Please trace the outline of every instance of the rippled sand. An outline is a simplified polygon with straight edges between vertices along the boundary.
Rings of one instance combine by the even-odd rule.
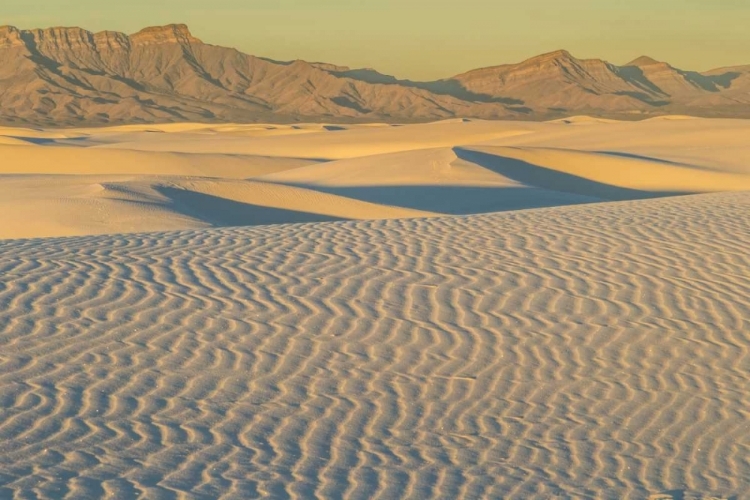
[[[1,177],[2,237],[97,233],[109,234],[0,241],[0,498],[687,498],[746,498],[750,493],[750,197],[747,190],[749,144],[725,138],[747,126],[740,122],[680,120],[619,124],[576,119],[568,123],[511,125],[535,130],[510,137],[507,124],[446,123],[415,126],[409,147],[393,145],[402,127],[356,127],[344,131],[284,129],[274,134],[246,129],[139,131],[78,131],[48,144],[0,145],[0,152],[20,160]],[[10,172],[33,157],[36,173]],[[374,156],[348,154],[356,145]],[[307,224],[257,225],[302,220]],[[487,129],[504,136],[488,140]],[[287,156],[274,155],[285,144]]]

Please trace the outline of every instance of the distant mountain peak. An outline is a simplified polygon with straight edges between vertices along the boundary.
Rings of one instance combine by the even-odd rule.
[[[148,45],[168,43],[203,43],[198,39],[193,37],[187,25],[183,24],[171,24],[169,25],[148,27],[130,36],[132,43],[136,45]]]
[[[526,60],[525,63],[543,62],[547,61],[558,60],[575,60],[576,58],[567,50],[562,49],[551,52],[539,55]]]
[[[24,44],[21,35],[20,31],[15,27],[11,26],[0,26],[0,48],[9,48],[17,46],[21,46]]]
[[[562,49],[557,50],[546,53],[541,54],[536,58],[573,58],[572,54],[568,50]]]
[[[625,66],[635,66],[640,67],[653,65],[664,64],[663,62],[654,59],[648,56],[643,55],[639,57],[632,61],[626,64]]]
[[[26,44],[24,36],[29,36],[35,43],[58,48],[69,47],[78,47],[88,44],[94,44],[98,46],[108,45],[113,48],[122,48],[131,45],[138,46],[168,44],[202,44],[201,40],[193,36],[186,24],[169,24],[171,25],[149,27],[129,36],[119,32],[105,31],[98,33],[93,33],[78,27],[54,27],[42,29],[20,30],[13,26],[0,26],[0,49],[22,46]]]

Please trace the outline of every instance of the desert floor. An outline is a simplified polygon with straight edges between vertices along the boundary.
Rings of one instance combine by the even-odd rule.
[[[750,497],[750,121],[665,118],[629,123],[580,118],[548,123],[457,121],[401,126],[174,125],[65,130],[0,129],[0,498],[667,498]]]

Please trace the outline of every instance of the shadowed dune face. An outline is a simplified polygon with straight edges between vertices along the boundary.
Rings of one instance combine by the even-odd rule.
[[[750,495],[748,366],[750,302],[750,196],[746,193],[724,193],[472,216],[307,224],[2,242],[0,246],[0,479],[1,498],[216,498],[650,498],[744,498]],[[164,194],[193,208],[204,206],[204,200],[166,189]],[[232,214],[256,208],[226,206]]]
[[[664,119],[634,124],[575,116],[562,122],[540,123],[454,121],[405,126],[255,125],[172,124],[91,129],[47,130],[0,128],[0,211],[8,215],[0,221],[0,238],[60,236],[361,219],[377,219],[472,214],[721,191],[750,190],[750,122],[735,120]]]
[[[594,195],[611,200],[621,200],[708,192],[746,190],[750,189],[748,170],[738,172],[731,168],[707,168],[701,166],[656,159],[635,158],[631,155],[586,152],[541,148],[511,148],[477,147],[461,152],[465,157],[472,158],[496,171],[531,184],[567,192]]]
[[[278,224],[288,223],[294,221],[299,223],[341,220],[336,218],[314,213],[254,205],[194,191],[165,186],[156,188],[180,207],[180,211],[192,214],[197,218],[213,226],[244,226]]]
[[[576,196],[564,192],[528,187],[486,187],[414,185],[408,186],[323,187],[317,187],[320,191],[344,197],[357,199],[381,205],[395,206],[428,212],[452,215],[462,215],[569,205],[595,202],[604,200],[590,196]]]

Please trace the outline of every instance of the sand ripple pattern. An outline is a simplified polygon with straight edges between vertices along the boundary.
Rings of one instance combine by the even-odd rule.
[[[559,208],[466,217],[310,224],[131,235],[0,242],[0,498],[509,498],[643,498],[668,491],[684,497],[750,495],[750,194],[737,193]]]

